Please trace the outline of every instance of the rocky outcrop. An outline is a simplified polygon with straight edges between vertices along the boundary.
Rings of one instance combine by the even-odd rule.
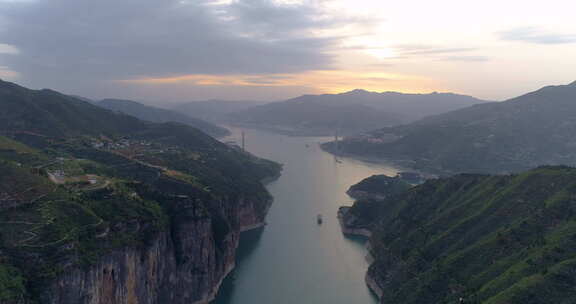
[[[173,217],[170,230],[161,232],[146,241],[144,246],[120,248],[102,257],[95,263],[87,267],[70,267],[42,294],[42,303],[59,304],[155,304],[163,303],[178,304],[198,304],[207,303],[213,300],[222,281],[235,266],[235,253],[238,245],[240,232],[263,225],[265,215],[270,205],[270,200],[241,198],[236,200],[224,200],[216,202],[214,208],[220,210],[220,215],[208,214],[191,201],[186,208],[180,208],[177,216]]]
[[[400,174],[406,174],[403,171],[394,177],[383,175],[373,175],[350,187],[346,193],[351,197],[357,200],[365,200],[369,199],[374,200],[382,200],[386,198],[403,192],[411,188],[411,184],[402,178]]]
[[[355,199],[365,199],[382,200],[384,199],[388,196],[384,194],[380,194],[367,191],[357,190],[348,190],[346,193],[351,197]]]
[[[350,211],[352,207],[340,207],[338,211],[338,218],[342,231],[345,235],[370,237],[372,234],[367,224],[363,223],[361,219],[352,213]]]
[[[366,284],[373,293],[380,299],[382,298],[383,294],[383,288],[381,287],[383,283],[382,283],[380,279],[381,278],[379,275],[375,274],[376,270],[374,267],[370,267],[367,273],[366,272],[365,280]]]

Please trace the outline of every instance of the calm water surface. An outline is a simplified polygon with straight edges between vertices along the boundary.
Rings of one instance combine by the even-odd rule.
[[[267,186],[275,199],[267,218],[268,225],[262,230],[244,233],[236,271],[225,283],[218,297],[213,303],[220,304],[294,304],[298,303],[315,304],[374,304],[376,300],[364,284],[364,277],[367,266],[363,241],[346,238],[342,235],[336,216],[339,205],[352,205],[352,201],[345,193],[348,187],[373,174],[396,174],[397,168],[340,158],[341,163],[336,162],[334,157],[319,148],[318,143],[329,139],[314,137],[290,137],[254,130],[246,130],[246,149],[255,155],[285,164],[281,178]],[[317,213],[323,215],[324,223],[319,226],[316,222]],[[234,130],[232,138],[240,142],[239,130]]]

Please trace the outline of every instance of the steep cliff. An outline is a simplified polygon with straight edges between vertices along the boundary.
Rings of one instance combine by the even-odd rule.
[[[514,304],[573,303],[576,299],[574,284],[576,280],[576,229],[576,169],[567,167],[543,167],[516,175],[458,175],[450,178],[431,180],[400,194],[381,200],[359,200],[352,207],[341,209],[344,228],[350,232],[369,231],[369,254],[374,259],[366,275],[366,283],[379,297],[381,303],[458,303],[461,299],[468,303],[497,304]]]
[[[179,208],[179,218],[173,219],[170,231],[162,231],[152,236],[141,246],[130,246],[117,249],[102,256],[93,264],[87,267],[71,267],[65,270],[65,274],[58,277],[41,295],[42,303],[64,304],[68,303],[105,304],[119,303],[140,304],[171,303],[207,303],[214,298],[223,279],[235,266],[235,254],[241,230],[262,223],[254,211],[252,202],[222,202],[233,207],[228,211],[233,218],[227,219],[233,222],[237,221],[240,226],[231,228],[226,234],[218,235],[213,219],[192,206],[184,210]],[[243,217],[250,217],[245,223]]]
[[[196,129],[181,124],[144,122],[135,118],[99,108],[78,99],[48,90],[36,91],[0,81],[0,135],[0,169],[0,304],[36,304],[40,303],[67,304],[175,304],[208,303],[215,295],[221,282],[234,266],[240,232],[262,226],[272,199],[260,181],[279,175],[282,166],[227,146]]]
[[[87,304],[142,303],[207,303],[213,299],[223,279],[234,267],[236,250],[241,232],[262,226],[272,198],[261,187],[260,192],[246,193],[233,192],[228,195],[206,192],[194,185],[162,174],[157,179],[147,182],[117,182],[102,189],[72,193],[63,186],[46,189],[42,178],[24,180],[29,182],[24,186],[35,189],[35,197],[19,205],[3,205],[0,211],[1,240],[0,265],[9,267],[23,278],[21,282],[0,280],[0,300],[6,299],[9,303],[83,303]],[[10,172],[6,179],[16,176],[28,176],[27,170],[7,163],[0,163],[2,172]],[[141,173],[141,170],[135,170],[125,175]],[[0,184],[7,185],[6,180],[0,177]],[[21,286],[16,294],[12,286]]]

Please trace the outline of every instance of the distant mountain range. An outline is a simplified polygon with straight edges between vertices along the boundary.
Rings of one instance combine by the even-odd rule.
[[[306,95],[285,101],[272,103],[247,109],[233,114],[232,121],[238,123],[295,135],[332,135],[337,132],[344,134],[353,134],[393,125],[410,122],[429,115],[433,115],[465,107],[485,101],[468,96],[446,93],[416,94],[406,94],[394,92],[375,93],[363,90],[356,90],[340,94]]]
[[[222,137],[231,133],[226,129],[209,122],[175,111],[148,106],[131,100],[111,99],[105,99],[94,103],[95,104],[101,107],[133,116],[143,120],[160,123],[167,122],[179,122],[199,129],[210,135],[217,137]]]
[[[205,120],[215,122],[229,122],[229,115],[236,112],[260,105],[266,104],[268,102],[260,101],[251,101],[237,100],[233,101],[223,100],[209,100],[205,101],[195,101],[176,105],[171,109],[174,111]]]
[[[337,146],[333,143],[324,144],[324,148],[339,153],[383,158],[403,161],[404,166],[447,173],[462,172],[506,172],[523,170],[546,164],[557,164],[576,165],[576,82],[568,85],[549,86],[528,94],[502,102],[480,104],[443,114],[429,117],[407,125],[380,129],[365,135],[347,138]]]
[[[0,129],[4,132],[24,132],[38,134],[45,136],[59,137],[72,136],[83,134],[113,134],[146,128],[146,123],[128,115],[115,115],[110,111],[99,107],[80,99],[47,89],[39,90],[31,90],[9,82],[0,81]]]

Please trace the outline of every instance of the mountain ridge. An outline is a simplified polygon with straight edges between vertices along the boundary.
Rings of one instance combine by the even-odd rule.
[[[97,105],[110,110],[121,112],[125,114],[134,116],[143,120],[162,123],[165,122],[176,122],[185,124],[199,129],[215,137],[222,137],[230,134],[230,132],[226,129],[200,119],[196,118],[180,113],[171,110],[145,105],[139,102],[130,100],[107,98],[94,103]]]
[[[448,174],[462,172],[492,173],[522,171],[541,165],[571,165],[576,163],[576,158],[570,151],[572,146],[576,144],[576,102],[576,87],[568,85],[546,87],[505,101],[479,104],[442,114],[430,116],[409,124],[372,131],[360,136],[350,137],[340,143],[340,151],[335,150],[334,144],[325,144],[324,148],[333,152],[374,157],[399,161],[408,167]]]
[[[347,135],[368,131],[375,128],[396,125],[417,119],[425,116],[444,112],[478,103],[484,103],[485,101],[468,96],[449,93],[407,94],[396,92],[386,92],[380,93],[357,89],[352,91],[337,94],[305,95],[283,101],[271,103],[246,109],[232,114],[232,122],[244,125],[259,127],[294,135],[332,135],[336,132]]]

